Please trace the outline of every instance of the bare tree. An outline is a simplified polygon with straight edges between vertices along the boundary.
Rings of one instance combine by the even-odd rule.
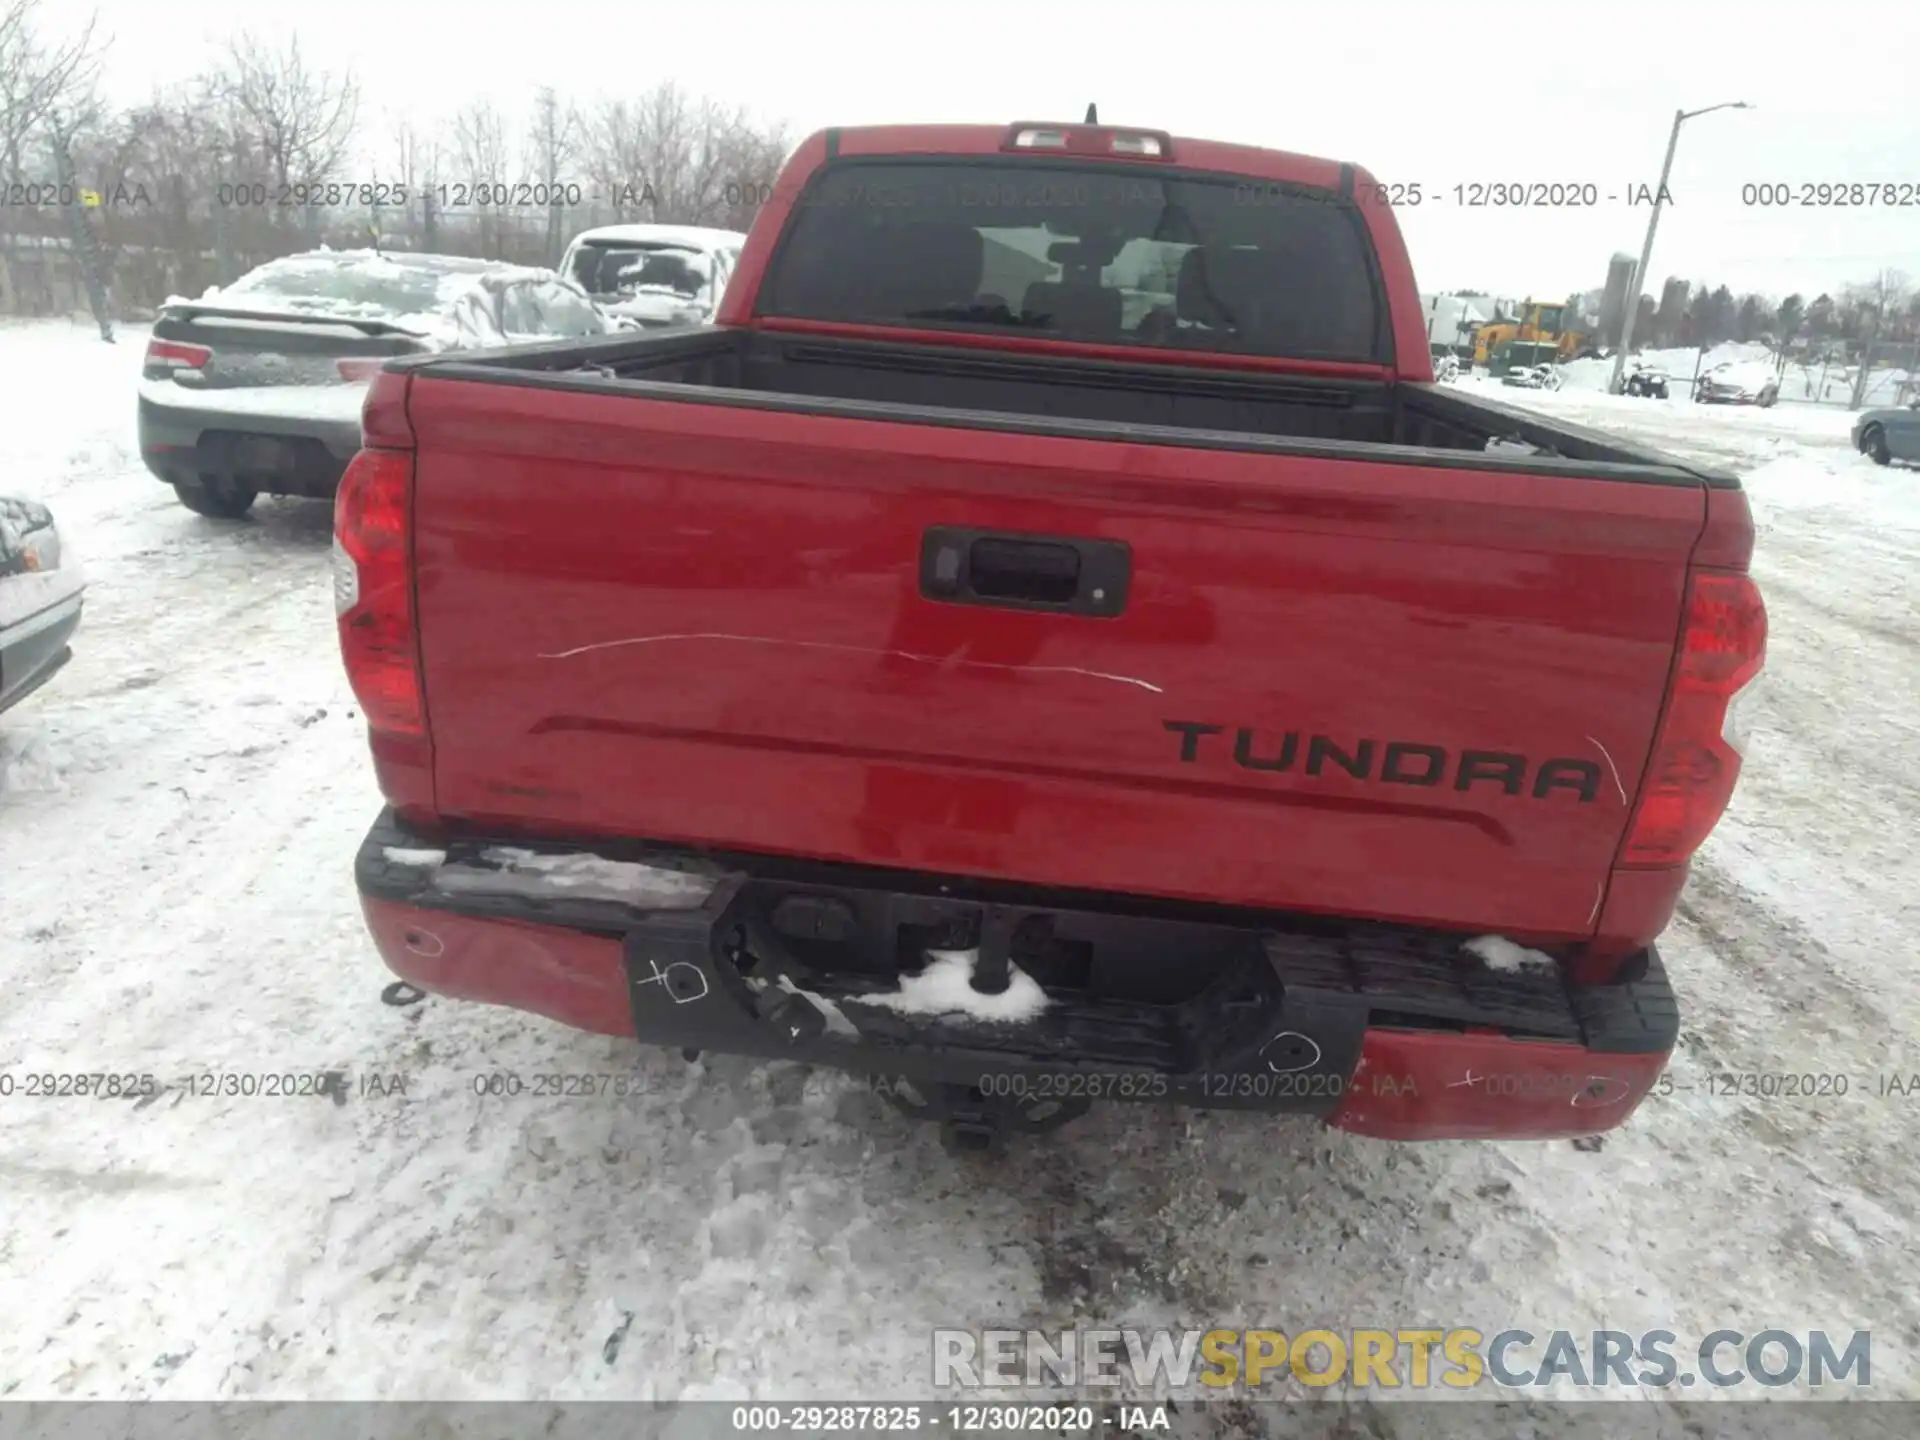
[[[413,232],[413,216],[416,202],[424,208],[430,203],[423,190],[427,169],[426,144],[411,121],[403,116],[391,121],[388,137],[388,155],[390,170],[375,177],[377,184],[393,186],[391,203],[376,198],[371,219],[375,236],[383,237],[396,231],[411,239]]]
[[[0,182],[17,183],[23,179],[23,165],[28,157],[30,139],[62,103],[89,89],[97,75],[101,47],[95,43],[95,19],[90,17],[75,37],[50,47],[42,42],[35,25],[40,0],[4,0],[0,5]]]
[[[323,183],[335,176],[351,147],[359,100],[358,86],[350,71],[340,77],[308,67],[296,36],[284,50],[275,51],[245,33],[230,42],[225,67],[213,78],[212,91],[230,106],[236,120],[256,146],[268,179],[277,190],[292,185]],[[311,230],[323,220],[320,206],[300,206]]]
[[[402,205],[403,227],[410,239],[414,236],[413,218],[417,202],[419,218],[419,238],[425,251],[432,252],[437,248],[439,198],[437,192],[446,148],[438,132],[422,133],[411,120],[401,118],[394,121],[390,134],[390,149],[395,183],[406,197]]]
[[[586,117],[583,123],[584,167],[595,196],[604,198],[611,206],[617,221],[639,218],[629,187],[644,166],[640,132],[629,103],[621,98],[602,101]]]
[[[1909,277],[1899,270],[1883,269],[1869,282],[1849,289],[1847,299],[1857,309],[1862,326],[1860,360],[1849,406],[1849,410],[1859,410],[1864,403],[1877,344],[1890,317],[1894,317],[1906,302],[1910,289]]]
[[[529,139],[528,168],[538,182],[546,188],[547,214],[545,257],[547,265],[558,265],[565,238],[565,186],[569,179],[568,169],[575,159],[581,125],[578,114],[570,105],[563,108],[552,86],[541,87],[536,99]]]
[[[489,259],[500,257],[500,208],[492,202],[490,192],[495,186],[512,184],[515,177],[509,173],[511,149],[505,119],[491,102],[478,99],[459,110],[453,119],[452,158],[457,180],[452,189],[454,203],[472,205],[482,255]]]
[[[729,113],[726,124],[718,138],[722,182],[720,211],[710,219],[728,229],[748,230],[760,205],[768,198],[792,146],[784,126],[763,127],[752,120],[742,109]]]
[[[105,161],[90,155],[87,164],[105,180],[124,180],[145,185],[152,195],[147,214],[130,217],[130,227],[141,243],[130,268],[124,253],[114,268],[124,295],[129,278],[140,295],[156,300],[172,293],[194,293],[227,277],[229,257],[228,209],[215,203],[227,146],[213,115],[192,88],[174,85],[120,115],[114,156]],[[205,253],[211,237],[212,256]]]
[[[42,160],[51,174],[56,204],[48,211],[17,223],[12,206],[5,209],[0,237],[11,249],[11,235],[25,227],[39,244],[55,246],[64,238],[70,246],[103,339],[112,342],[105,255],[80,202],[80,177],[73,161],[73,144],[83,129],[99,125],[103,112],[95,91],[102,47],[95,40],[95,18],[90,16],[75,34],[63,42],[48,44],[38,31],[38,0],[0,0],[0,185],[25,182],[27,168]],[[0,250],[0,270],[10,269],[4,250]]]
[[[225,282],[259,264],[321,241],[364,244],[366,234],[404,236],[416,246],[551,264],[570,230],[607,218],[566,204],[574,180],[620,218],[746,227],[787,154],[784,132],[757,122],[743,109],[664,85],[574,111],[564,90],[542,90],[524,128],[487,103],[469,106],[438,128],[381,117],[359,128],[359,94],[351,76],[328,73],[295,43],[278,50],[242,36],[200,74],[181,76],[127,107],[99,103],[92,84],[98,48],[86,27],[60,45],[42,41],[59,0],[0,1],[0,183],[50,182],[100,197],[77,208],[28,204],[0,209],[0,303],[40,310],[68,303],[55,279],[69,262],[104,323]],[[279,187],[338,180],[353,153],[377,152],[379,178],[396,188],[340,206],[284,206]],[[540,214],[516,214],[495,194],[476,204],[478,185],[513,188],[527,179],[545,185]]]
[[[789,147],[783,129],[759,127],[742,107],[729,108],[711,100],[691,97],[668,81],[634,101],[614,100],[601,103],[585,126],[586,167],[598,194],[610,196],[617,218],[744,227],[769,190]]]

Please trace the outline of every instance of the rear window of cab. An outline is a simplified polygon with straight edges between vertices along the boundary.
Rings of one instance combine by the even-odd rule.
[[[1384,363],[1392,360],[1387,308],[1371,241],[1359,209],[1325,191],[1217,176],[1185,175],[1058,160],[930,160],[843,161],[815,175],[790,216],[756,308],[764,315],[928,329],[996,330],[1111,345],[1198,349],[1274,357]]]

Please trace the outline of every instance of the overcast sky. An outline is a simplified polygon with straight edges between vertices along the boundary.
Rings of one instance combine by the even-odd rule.
[[[1069,0],[899,0],[878,4],[631,0],[521,7],[498,0],[332,0],[313,5],[247,0],[99,0],[100,26],[113,37],[106,75],[114,99],[138,100],[156,84],[188,75],[239,30],[277,41],[295,32],[313,61],[358,75],[366,120],[398,110],[427,123],[481,94],[519,117],[542,82],[579,102],[668,80],[788,123],[797,135],[828,124],[1076,118],[1095,100],[1104,120],[1353,160],[1387,183],[1421,183],[1426,203],[1400,212],[1421,286],[1557,296],[1600,286],[1613,251],[1637,253],[1649,212],[1626,203],[1630,189],[1656,181],[1674,111],[1744,99],[1759,108],[1701,116],[1684,125],[1647,289],[1671,273],[1776,295],[1834,289],[1891,265],[1920,280],[1920,4],[1701,3],[1363,3],[1073,3]],[[1904,182],[1909,205],[1868,210],[1743,205],[1743,183]],[[1601,202],[1590,209],[1466,209],[1452,187],[1491,181],[1593,183]],[[80,13],[81,0],[50,0],[47,19]]]

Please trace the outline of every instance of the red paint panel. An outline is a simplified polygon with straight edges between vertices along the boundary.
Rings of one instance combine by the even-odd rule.
[[[1360,1062],[1330,1125],[1355,1133],[1391,1140],[1450,1139],[1552,1139],[1615,1129],[1631,1115],[1666,1066],[1667,1054],[1613,1055],[1594,1053],[1573,1045],[1518,1041],[1491,1034],[1400,1031],[1375,1028],[1365,1034]]]
[[[854,420],[441,380],[416,378],[409,413],[420,442],[414,546],[438,805],[449,819],[559,835],[624,835],[1015,880],[1569,939],[1590,935],[1668,680],[1688,552],[1702,526],[1702,493],[1691,488],[1118,443]],[[940,604],[918,594],[920,537],[933,524],[1125,541],[1133,557],[1127,612],[1109,620]],[[1459,790],[1458,756],[1467,749],[1517,754],[1529,762],[1520,795],[1484,780]],[[1438,746],[1450,759],[1433,784],[1383,782],[1386,745]],[[1370,778],[1304,773],[1313,734],[1353,752],[1371,739]],[[1532,791],[1544,761],[1593,766],[1590,795]],[[1278,758],[1287,732],[1299,737],[1291,771],[1267,772],[1235,759],[1240,726],[1250,762]],[[1188,762],[1168,721],[1219,725]]]
[[[562,928],[507,920],[474,918],[362,896],[362,909],[382,957],[392,972],[421,989],[459,999],[483,1002],[536,1013],[583,1030],[629,1037],[634,1028],[620,941]]]

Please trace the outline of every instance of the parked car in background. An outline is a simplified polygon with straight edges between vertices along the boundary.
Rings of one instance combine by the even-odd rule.
[[[553,271],[467,257],[323,250],[273,260],[199,300],[169,299],[155,319],[139,391],[139,446],[148,469],[199,514],[229,519],[245,515],[259,493],[329,498],[360,444],[360,412],[370,374],[393,356],[605,334],[617,327],[582,290]]]
[[[84,570],[66,546],[48,508],[36,501],[0,496],[0,711],[5,711],[47,682],[71,657],[70,642],[80,623],[85,585]]]
[[[1670,392],[1669,376],[1663,368],[1644,364],[1636,361],[1632,363],[1624,380],[1624,391],[1627,395],[1666,399]]]
[[[1503,378],[1504,385],[1522,388],[1557,390],[1562,387],[1563,379],[1557,368],[1549,364],[1540,364],[1509,372]]]
[[[1920,463],[1920,394],[1903,406],[1862,411],[1852,426],[1852,437],[1855,448],[1869,455],[1879,464],[1886,465],[1897,459],[1911,463]]]
[[[648,329],[709,322],[727,285],[747,236],[740,232],[701,227],[631,224],[593,228],[575,237],[562,259],[561,272],[594,298],[600,307],[630,328]]]
[[[1754,404],[1765,408],[1776,404],[1779,392],[1778,379],[1772,366],[1764,362],[1730,361],[1716,365],[1700,376],[1695,383],[1694,400],[1700,403]]]

